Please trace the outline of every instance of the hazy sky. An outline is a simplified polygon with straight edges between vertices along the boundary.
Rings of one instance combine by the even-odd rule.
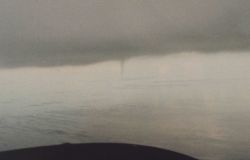
[[[0,0],[0,67],[7,67],[32,66],[47,66],[60,65],[83,64],[112,59],[125,59],[134,55],[147,53],[159,49],[167,51],[187,51],[192,50],[211,51],[245,49],[249,49],[250,39],[250,0],[142,0],[132,0],[128,1],[120,0],[28,0]]]

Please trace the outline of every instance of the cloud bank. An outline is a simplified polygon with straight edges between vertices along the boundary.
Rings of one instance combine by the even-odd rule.
[[[0,67],[44,66],[73,65],[92,63],[105,60],[120,59],[124,59],[141,54],[149,53],[156,54],[158,49],[167,52],[190,51],[196,50],[206,52],[210,52],[224,50],[249,50],[250,38],[250,0],[138,0],[132,0],[128,1],[120,0],[51,0],[0,0]]]

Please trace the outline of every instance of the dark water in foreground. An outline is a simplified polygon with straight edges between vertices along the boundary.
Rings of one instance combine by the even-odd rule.
[[[141,57],[129,60],[122,64],[116,61],[105,62],[86,66],[70,66],[50,68],[34,68],[4,69],[0,70],[0,150],[6,150],[10,149],[70,142],[74,143],[95,142],[115,142],[136,143],[156,146],[177,151],[206,160],[215,160],[246,159],[250,158],[250,69],[250,55],[246,53],[220,53],[214,54],[185,53],[168,55],[160,57]]]

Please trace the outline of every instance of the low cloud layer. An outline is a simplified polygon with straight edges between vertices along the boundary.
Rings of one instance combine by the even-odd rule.
[[[74,65],[92,63],[100,61],[116,59],[124,59],[141,54],[149,53],[156,54],[158,51],[163,52],[196,51],[211,52],[225,50],[249,50],[250,38],[250,0],[189,0],[185,1],[181,0],[133,0],[129,1],[119,0],[70,0],[25,0],[21,1],[15,0],[1,0],[0,5],[0,67],[46,66],[69,65]]]

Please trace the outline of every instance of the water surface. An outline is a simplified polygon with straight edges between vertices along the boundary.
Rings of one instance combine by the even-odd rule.
[[[205,160],[222,160],[249,159],[250,155],[250,106],[250,53],[213,53],[209,54],[193,52],[152,57],[148,56],[133,58],[123,62],[111,61],[82,66],[70,66],[39,68],[34,67],[28,68],[0,69],[0,150],[6,150],[27,147],[62,143],[67,142],[77,143],[92,142],[115,142],[136,143],[161,147],[184,153]]]

